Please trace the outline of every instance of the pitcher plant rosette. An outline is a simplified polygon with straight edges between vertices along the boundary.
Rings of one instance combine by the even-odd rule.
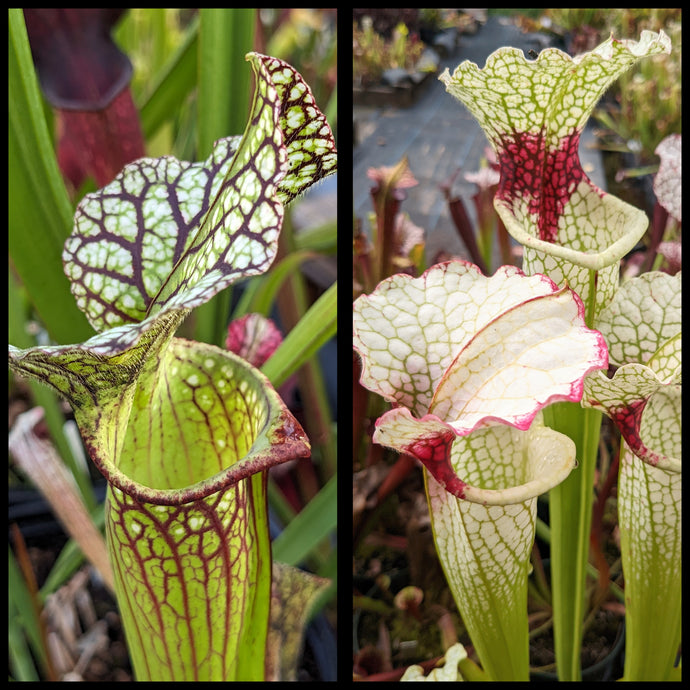
[[[524,246],[524,272],[548,274],[557,284],[570,286],[584,301],[587,326],[598,329],[602,312],[611,303],[619,284],[620,261],[643,237],[649,221],[645,213],[596,187],[582,170],[578,150],[580,135],[595,105],[608,86],[641,58],[671,51],[670,39],[665,34],[643,31],[639,41],[609,39],[590,52],[572,57],[556,49],[544,49],[535,60],[527,60],[521,50],[506,47],[490,55],[483,70],[467,60],[451,75],[447,70],[441,77],[449,93],[459,99],[478,120],[497,155],[501,177],[494,204],[509,233]],[[550,493],[551,567],[554,600],[554,626],[558,672],[562,681],[580,678],[580,646],[585,603],[584,586],[592,508],[592,492],[601,420],[600,410],[566,403],[552,406],[543,414],[549,425],[574,439],[581,468]]]
[[[536,496],[549,491],[554,630],[557,668],[560,680],[578,680],[593,492],[602,409],[618,423],[626,444],[621,463],[621,523],[626,583],[626,617],[635,617],[627,649],[638,661],[626,661],[626,678],[667,678],[679,645],[680,569],[672,565],[680,544],[680,317],[659,305],[674,305],[679,284],[657,274],[619,290],[620,259],[640,241],[649,223],[645,213],[596,187],[583,172],[578,150],[581,133],[598,99],[614,80],[643,57],[671,51],[667,35],[644,31],[639,42],[611,38],[590,52],[573,57],[551,47],[529,61],[519,49],[502,48],[490,55],[483,70],[469,60],[439,78],[476,118],[496,153],[501,175],[493,205],[511,236],[524,246],[523,272],[505,266],[488,279],[475,267],[455,262],[430,268],[422,277],[393,276],[354,303],[354,346],[363,359],[362,384],[394,404],[377,422],[372,440],[416,457],[423,464],[437,550],[463,619],[488,679],[527,680],[529,672],[525,582],[533,538]],[[653,629],[642,631],[662,592],[670,592],[674,613]],[[654,317],[665,325],[654,338],[643,325]],[[611,364],[621,367],[611,380],[607,375],[609,345],[615,352]],[[668,590],[652,584],[656,572]]]
[[[256,87],[245,135],[220,139],[206,162],[186,164],[171,157],[141,159],[129,165],[106,187],[85,197],[76,210],[73,233],[64,246],[63,261],[77,303],[99,334],[78,345],[9,349],[9,365],[16,373],[48,383],[69,401],[91,458],[108,480],[106,533],[118,601],[137,680],[228,680],[264,679],[272,568],[266,504],[266,469],[310,452],[309,440],[265,376],[242,358],[214,346],[175,337],[175,331],[190,311],[239,279],[268,271],[275,256],[285,205],[319,179],[336,171],[336,153],[332,133],[303,78],[282,60],[250,52]]]
[[[456,261],[429,268],[419,279],[399,274],[381,282],[372,294],[359,297],[354,304],[354,346],[362,359],[361,383],[394,405],[377,420],[373,441],[415,457],[425,466],[426,487],[437,551],[464,622],[489,679],[528,679],[529,663],[527,608],[527,576],[534,535],[537,497],[565,479],[576,465],[574,444],[569,438],[542,425],[541,408],[557,400],[580,400],[584,378],[590,371],[608,366],[606,345],[600,334],[585,327],[582,301],[568,288],[559,288],[547,276],[526,276],[517,268],[503,267],[488,279],[472,264]]]

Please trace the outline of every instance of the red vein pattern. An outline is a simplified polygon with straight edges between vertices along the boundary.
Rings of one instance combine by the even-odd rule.
[[[266,633],[269,617],[254,616],[257,599],[266,601],[270,594],[271,562],[253,557],[259,542],[268,538],[254,512],[265,512],[265,506],[254,505],[263,491],[253,491],[251,482],[242,482],[205,499],[178,506],[160,506],[140,503],[115,488],[108,493],[107,534],[118,590],[125,595],[117,597],[120,607],[126,610],[126,633],[131,653],[141,658],[138,674],[140,680],[180,680],[247,679],[245,668],[252,663],[240,655],[241,650]],[[260,546],[265,551],[270,547],[265,543]],[[257,482],[265,481],[260,474]]]

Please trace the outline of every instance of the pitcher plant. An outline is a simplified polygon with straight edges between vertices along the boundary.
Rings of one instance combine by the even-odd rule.
[[[171,157],[140,159],[126,166],[109,185],[84,197],[76,210],[73,233],[64,245],[63,262],[76,302],[98,334],[79,344],[8,350],[11,370],[49,384],[70,402],[89,457],[107,479],[106,535],[118,603],[137,680],[264,680],[266,673],[272,569],[266,494],[268,468],[310,454],[309,440],[265,375],[241,357],[214,346],[177,337],[175,332],[190,311],[238,280],[268,271],[275,257],[285,206],[311,185],[336,170],[336,151],[331,130],[302,77],[287,62],[252,52],[247,55],[255,77],[254,97],[245,134],[218,140],[208,160],[190,164]]]
[[[623,284],[619,276],[621,259],[640,241],[648,225],[646,213],[599,189],[583,171],[578,150],[580,135],[599,98],[614,80],[641,58],[672,50],[667,35],[644,30],[639,41],[609,39],[591,51],[574,57],[550,47],[529,61],[519,49],[502,48],[490,55],[483,69],[468,60],[440,77],[449,93],[461,101],[480,123],[498,159],[501,174],[493,204],[508,233],[523,246],[523,271],[504,266],[487,278],[474,266],[458,262],[439,264],[417,278],[393,276],[354,303],[354,346],[362,361],[361,383],[394,406],[378,418],[372,441],[413,456],[422,463],[437,553],[487,680],[529,679],[526,592],[529,553],[533,543],[536,497],[549,492],[555,648],[559,679],[578,681],[594,479],[603,410],[618,425],[624,441],[620,473],[620,513],[626,605],[626,679],[670,679],[680,643],[680,278],[654,272]],[[646,625],[652,610],[659,625]],[[664,582],[662,608],[657,583]],[[610,379],[606,368],[618,369]]]

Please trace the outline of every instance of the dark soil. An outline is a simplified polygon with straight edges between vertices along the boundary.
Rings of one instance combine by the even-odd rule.
[[[602,667],[592,668],[606,660],[615,648],[618,653],[623,634],[623,618],[615,612],[600,609],[595,616],[593,622],[585,631],[583,638],[582,651],[580,659],[583,673],[587,674],[587,669],[592,669],[594,673],[584,679],[593,681],[614,680],[623,676],[623,654],[618,654],[615,659],[611,659],[611,664]],[[530,642],[530,663],[531,667],[555,672],[555,664],[553,627]]]

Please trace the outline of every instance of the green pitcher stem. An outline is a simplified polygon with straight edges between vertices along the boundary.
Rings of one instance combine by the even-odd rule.
[[[598,410],[581,407],[580,403],[564,402],[544,408],[544,420],[547,425],[571,438],[576,445],[579,468],[572,472],[566,480],[550,491],[549,498],[549,512],[552,538],[550,551],[554,625],[554,644],[558,676],[561,681],[581,681],[581,664],[580,659],[585,607],[585,593],[593,503],[593,491],[602,416]],[[593,328],[597,304],[597,271],[589,270],[587,296],[584,304],[586,325]]]
[[[581,679],[580,653],[585,612],[585,587],[593,504],[593,489],[602,416],[597,410],[583,408],[577,403],[563,402],[544,409],[544,421],[552,428],[565,434],[575,442],[580,467],[563,482],[551,490],[549,497],[549,512],[552,538],[550,554],[554,617],[554,645],[559,681],[576,681]],[[596,301],[596,271],[590,271],[588,299],[585,305],[587,326],[593,326]]]
[[[206,498],[181,505],[157,505],[139,502],[111,485],[107,493],[106,534],[115,579],[117,596],[135,675],[138,681],[158,681],[263,680],[264,675],[271,583],[271,547],[268,532],[265,473],[258,473]]]
[[[555,651],[559,681],[575,681],[581,678],[580,657],[583,623],[585,612],[585,586],[593,501],[593,486],[602,416],[597,410],[583,409],[576,403],[559,403],[544,409],[544,419],[550,427],[570,437],[576,444],[579,467],[561,484],[550,491],[549,498],[551,534],[551,570],[553,597]]]
[[[425,482],[437,552],[462,619],[487,677],[494,681],[529,681],[529,628],[527,610],[527,581],[530,555],[534,541],[537,497],[559,482],[572,471],[575,463],[575,445],[571,440],[543,426],[540,419],[527,431],[521,432],[505,426],[489,427],[457,440],[454,445],[454,467],[463,476],[474,476],[486,486],[481,503],[460,499],[448,492],[429,473],[425,473]],[[518,486],[505,487],[507,476],[513,477]],[[522,499],[506,500],[520,493]]]

